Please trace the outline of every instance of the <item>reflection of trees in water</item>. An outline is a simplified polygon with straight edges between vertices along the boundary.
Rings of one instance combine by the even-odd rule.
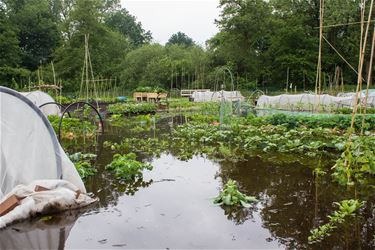
[[[89,190],[95,194],[99,199],[99,203],[100,207],[108,207],[109,205],[116,206],[119,198],[124,195],[128,195],[132,196],[138,191],[143,188],[147,188],[149,186],[153,183],[153,179],[146,181],[141,178],[138,178],[133,181],[127,181],[127,182],[117,179],[109,173],[102,173],[101,175],[97,175],[92,178],[87,186]]]
[[[327,221],[327,215],[331,214],[334,208],[333,202],[354,197],[354,195],[350,195],[346,189],[333,183],[328,175],[322,179],[320,185],[316,186],[310,169],[297,165],[273,166],[269,163],[265,163],[256,158],[253,158],[246,162],[240,162],[235,164],[230,162],[221,162],[221,175],[224,184],[229,178],[237,181],[239,185],[239,189],[247,195],[255,196],[260,200],[261,210],[260,214],[262,218],[264,227],[268,229],[272,235],[274,240],[276,240],[290,248],[307,248],[318,247],[326,249],[331,249],[335,247],[344,248],[370,248],[371,241],[374,234],[373,220],[374,216],[374,204],[372,209],[366,208],[369,214],[363,213],[365,224],[360,222],[362,233],[352,226],[339,230],[330,237],[323,241],[321,245],[308,245],[307,238],[310,234],[311,229]],[[231,220],[242,223],[251,218],[244,208],[241,213],[237,213],[227,217]],[[231,212],[224,211],[226,214]],[[357,233],[361,235],[356,237]]]
[[[258,210],[256,207],[256,205],[251,206],[253,207],[248,208],[244,208],[241,206],[236,206],[232,207],[226,206],[220,206],[223,208],[225,216],[230,220],[234,222],[237,225],[243,224],[245,221],[254,219],[253,218],[253,212]]]
[[[143,178],[140,178],[136,180],[131,182],[120,182],[116,189],[115,190],[117,189],[119,193],[126,193],[124,194],[129,195],[133,196],[140,188],[145,188],[149,186],[153,183],[153,181],[152,179],[148,181],[144,181]]]

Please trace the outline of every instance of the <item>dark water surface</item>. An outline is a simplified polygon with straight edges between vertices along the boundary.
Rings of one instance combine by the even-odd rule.
[[[111,174],[104,171],[104,166],[111,161],[113,153],[102,147],[103,140],[119,141],[123,137],[157,136],[151,131],[145,134],[132,134],[128,129],[112,127],[107,127],[107,132],[98,142],[96,147],[80,148],[66,144],[71,152],[85,150],[89,152],[95,150],[98,155],[97,165],[99,173],[86,181],[87,190],[100,198],[99,202],[85,211],[70,212],[54,217],[46,223],[39,219],[15,225],[0,232],[0,248],[60,248],[75,249],[112,248],[116,249],[125,248],[250,248],[273,249],[277,248],[306,249],[372,249],[374,231],[374,202],[367,202],[361,218],[353,220],[350,225],[340,228],[320,244],[308,246],[307,239],[312,228],[327,221],[326,217],[334,210],[333,202],[352,197],[344,188],[332,183],[328,176],[317,184],[314,180],[311,170],[298,164],[277,165],[258,158],[254,158],[239,162],[210,160],[203,156],[196,156],[187,161],[181,161],[171,154],[164,153],[159,157],[148,159],[154,167],[152,171],[145,171],[143,180],[129,184],[118,182]],[[260,201],[249,208],[231,208],[216,206],[212,201],[228,179],[236,180],[241,191],[247,195],[255,196]],[[166,131],[184,120],[180,117],[160,119],[156,127],[161,131]]]

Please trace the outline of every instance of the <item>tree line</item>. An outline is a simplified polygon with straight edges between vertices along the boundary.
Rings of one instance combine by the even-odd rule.
[[[57,79],[62,82],[65,92],[76,91],[81,84],[85,53],[85,35],[89,37],[89,49],[94,78],[109,79],[116,79],[117,86],[131,90],[139,86],[159,86],[166,89],[175,88],[217,88],[222,82],[227,83],[231,78],[223,69],[231,70],[236,88],[249,90],[257,88],[280,89],[292,87],[301,90],[313,89],[315,85],[319,40],[319,0],[220,0],[219,7],[221,11],[219,18],[215,21],[220,30],[216,35],[207,41],[205,47],[198,46],[192,39],[182,32],[175,33],[164,46],[153,42],[151,31],[144,30],[141,23],[122,6],[118,0],[0,0],[0,85],[16,88],[26,88],[30,83],[41,82],[52,83]],[[351,66],[355,69],[358,62],[360,35],[360,0],[325,0],[324,13],[324,38],[322,59],[323,83],[326,87],[339,84],[355,84],[357,76]]]

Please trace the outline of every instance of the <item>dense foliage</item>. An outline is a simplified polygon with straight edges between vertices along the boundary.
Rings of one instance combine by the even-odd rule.
[[[77,170],[77,171],[82,179],[89,177],[87,176],[92,176],[96,174],[97,173],[97,169],[92,165],[94,160],[96,159],[97,155],[89,153],[84,153],[78,152],[73,154],[69,155],[70,160],[73,162]]]
[[[96,132],[97,126],[93,124],[88,121],[82,121],[81,119],[77,118],[64,117],[62,121],[61,128],[61,134],[62,138],[71,139],[84,136],[86,137],[90,137],[94,136],[95,132]],[[48,118],[55,131],[56,135],[58,132],[59,125],[60,119],[60,117],[56,115],[49,115]]]
[[[96,79],[116,79],[116,87],[128,90],[132,90],[139,86],[159,86],[165,89],[176,88],[214,88],[226,80],[226,87],[230,77],[224,77],[223,68],[230,69],[235,76],[236,86],[243,89],[264,88],[270,89],[286,87],[286,78],[294,89],[312,89],[315,83],[318,42],[319,1],[249,0],[221,0],[219,6],[222,12],[216,23],[220,31],[208,41],[205,48],[196,45],[192,39],[182,32],[176,31],[165,46],[152,43],[151,32],[143,29],[141,24],[126,9],[121,7],[119,0],[0,0],[0,48],[0,84],[18,89],[28,87],[29,79],[33,83],[38,81],[50,83],[54,82],[51,64],[53,60],[57,79],[62,81],[65,93],[79,90],[85,53],[84,48],[85,35],[89,35],[89,45],[93,74]],[[325,3],[325,30],[324,35],[350,64],[356,65],[360,30],[357,25],[344,25],[360,21],[359,1],[332,0]],[[345,84],[352,84],[356,80],[356,75],[328,44],[323,43],[323,71],[325,87],[335,85],[334,75],[337,68],[343,70]],[[338,23],[343,26],[329,26]]]
[[[156,105],[152,103],[141,102],[139,103],[118,103],[109,105],[107,109],[109,114],[136,114],[147,113],[151,113],[156,111]]]

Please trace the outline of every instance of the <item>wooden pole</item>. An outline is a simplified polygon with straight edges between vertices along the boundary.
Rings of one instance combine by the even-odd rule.
[[[320,0],[320,30],[319,47],[319,67],[318,84],[318,93],[320,96],[321,92],[321,84],[322,66],[322,50],[323,32],[323,28],[324,10],[324,0]]]
[[[372,72],[373,59],[374,55],[375,39],[375,26],[374,26],[372,42],[371,49],[370,61],[368,77],[367,78],[367,82],[365,98],[365,102],[363,113],[362,123],[361,130],[361,135],[363,135],[363,130],[365,123],[365,119],[366,115],[367,107],[368,94],[371,82]]]
[[[287,72],[286,87],[286,93],[288,93],[289,83],[289,67],[287,67]]]
[[[370,23],[369,21],[366,26],[365,35],[364,33],[363,43],[361,47],[358,69],[357,89],[355,98],[354,102],[354,106],[352,114],[351,126],[351,130],[353,130],[354,126],[355,117],[358,109],[358,103],[359,93],[360,87],[362,83],[362,74],[364,58],[367,43],[367,39]],[[368,16],[368,21],[371,19],[374,0],[371,0],[369,13]],[[364,22],[362,22],[363,26]]]
[[[322,51],[323,31],[323,25],[324,11],[323,13],[324,7],[324,0],[320,0],[319,20],[319,49],[318,56],[317,71],[315,89],[315,94],[318,95],[318,98],[315,109],[317,109],[318,108],[320,103],[321,85],[321,81],[322,57]]]

